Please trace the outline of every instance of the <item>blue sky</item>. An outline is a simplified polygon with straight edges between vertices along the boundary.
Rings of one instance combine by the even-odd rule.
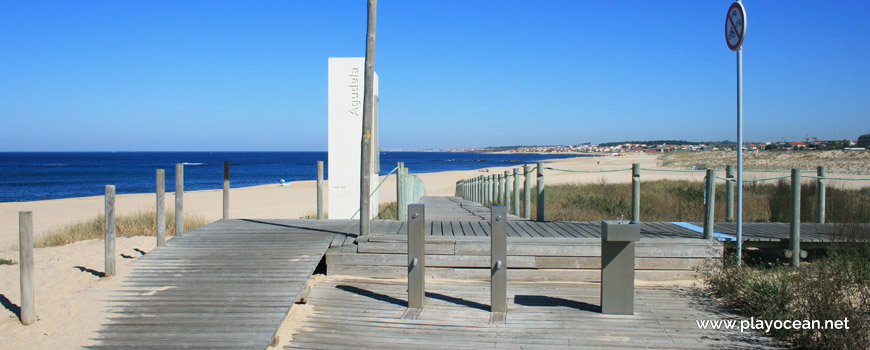
[[[365,55],[366,1],[0,1],[0,118],[4,127],[0,151],[12,151],[327,150],[327,58]],[[380,78],[381,146],[390,150],[532,144],[568,144],[643,139],[736,140],[736,57],[724,42],[724,18],[731,1],[381,1],[378,6],[376,69]],[[822,139],[851,138],[870,131],[870,48],[870,1],[800,1],[746,0],[748,30],[744,48],[744,129],[746,141],[801,139],[808,134]]]

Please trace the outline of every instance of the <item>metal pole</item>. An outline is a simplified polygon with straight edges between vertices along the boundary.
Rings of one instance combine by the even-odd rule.
[[[223,219],[229,219],[229,201],[230,179],[230,165],[229,161],[224,161],[223,164]]]
[[[372,136],[374,103],[374,69],[375,47],[376,16],[377,0],[368,0],[366,47],[364,82],[363,117],[361,142],[360,213],[359,236],[370,234],[370,205],[372,162]]]
[[[425,296],[425,210],[424,204],[413,204],[406,206],[409,216],[407,225],[408,229],[408,308],[423,308]]]
[[[734,189],[735,185],[734,180],[734,169],[733,165],[728,164],[726,167],[726,222],[734,222]]]
[[[705,239],[713,239],[714,225],[714,221],[715,183],[715,169],[707,169],[706,173],[705,190],[705,206],[704,225],[703,230]]]
[[[737,156],[738,160],[737,167],[737,264],[742,266],[742,240],[743,236],[742,231],[742,209],[743,198],[742,194],[743,190],[743,154],[742,150],[743,142],[743,113],[742,80],[742,45],[737,50],[737,126],[738,132],[737,139]]]
[[[165,169],[156,169],[156,231],[157,245],[158,247],[165,246],[166,226],[166,218],[164,205],[165,191]]]
[[[316,216],[318,220],[325,219],[324,210],[323,196],[324,182],[324,161],[317,161],[317,170],[316,193]]]
[[[640,163],[633,163],[632,168],[632,223],[640,222]]]
[[[176,174],[175,185],[175,236],[179,237],[183,235],[183,187],[184,180],[183,173],[183,163],[177,163],[175,170]]]
[[[793,267],[799,266],[800,260],[800,199],[801,194],[800,181],[801,172],[800,169],[792,169],[791,176],[791,183],[792,188],[791,195],[791,209],[790,232],[790,246],[792,253],[791,263]]]
[[[105,237],[104,241],[105,245],[105,276],[107,277],[115,275],[115,241],[116,233],[115,210],[115,185],[105,185]]]
[[[544,188],[545,184],[544,173],[544,162],[541,161],[537,163],[537,214],[536,221],[541,222],[545,221],[545,195]]]
[[[519,187],[520,189],[519,169],[514,167],[513,172],[514,184],[513,188],[514,194],[514,209],[513,211],[515,215],[520,216],[520,196]]]
[[[506,259],[507,253],[506,225],[507,219],[507,208],[504,206],[492,206],[491,211],[491,312],[506,312],[507,299],[506,292],[507,274],[506,276],[507,263]]]
[[[826,166],[818,166],[817,171],[817,176],[820,176],[817,180],[817,217],[819,223],[825,223],[826,219],[826,193],[825,182],[823,178],[826,176]]]
[[[34,291],[34,273],[33,250],[33,223],[31,211],[19,211],[19,248],[20,284],[21,302],[19,318],[23,325],[28,325],[35,322]]]
[[[524,182],[523,217],[529,220],[531,217],[531,172],[528,164],[523,164]]]

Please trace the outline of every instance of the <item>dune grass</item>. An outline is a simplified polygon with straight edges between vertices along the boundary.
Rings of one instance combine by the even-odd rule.
[[[66,225],[52,230],[37,239],[34,246],[38,248],[60,246],[83,240],[100,239],[104,238],[105,232],[105,216],[101,214],[86,220]],[[116,217],[117,237],[143,236],[154,236],[157,230],[155,210],[143,210],[129,215],[120,215]],[[188,231],[209,223],[206,219],[195,214],[186,214],[184,218],[184,230]],[[167,237],[173,236],[175,231],[174,209],[166,212],[166,233]]]
[[[572,184],[546,185],[546,220],[573,221],[595,221],[615,218],[619,213],[630,219],[631,213],[631,184],[610,184],[603,182],[596,184]],[[658,180],[641,182],[640,205],[641,221],[704,221],[704,183],[682,180]],[[786,180],[773,183],[747,184],[744,188],[743,218],[745,222],[788,222],[790,218],[790,207],[791,186]],[[855,190],[830,187],[826,188],[826,221],[833,223],[870,223],[870,187]],[[816,184],[810,183],[802,185],[801,196],[801,222],[817,222]],[[726,185],[719,183],[716,187],[716,198],[714,208],[716,221],[724,223],[726,212]],[[536,196],[532,195],[532,207],[536,208]],[[536,210],[532,210],[533,220],[536,216]],[[530,193],[536,193],[536,187]]]
[[[779,264],[767,265],[747,263],[737,267],[734,254],[729,254],[725,259],[712,261],[702,269],[707,292],[726,306],[747,317],[766,320],[817,320],[821,321],[849,319],[849,329],[772,329],[770,335],[787,342],[794,348],[807,349],[858,349],[870,344],[870,244],[842,244],[829,250],[817,260],[803,264],[797,269]]]
[[[7,259],[0,258],[0,265],[15,265],[16,263],[15,261]]]
[[[397,220],[397,202],[393,201],[388,203],[383,203],[379,205],[378,215],[377,218],[384,220]]]

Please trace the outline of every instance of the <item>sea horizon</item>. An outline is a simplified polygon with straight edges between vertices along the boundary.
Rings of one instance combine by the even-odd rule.
[[[184,184],[185,191],[218,189],[222,187],[222,161],[230,161],[230,181],[233,188],[278,184],[282,179],[288,182],[316,179],[316,161],[324,160],[325,176],[328,180],[328,152],[324,151],[57,151],[34,151],[30,152],[0,152],[0,202],[19,202],[103,195],[105,185],[115,185],[117,194],[155,193],[155,169],[165,169],[166,191],[173,191],[175,184],[175,163],[185,163]],[[426,173],[457,170],[466,170],[527,164],[541,160],[593,156],[580,154],[498,153],[429,151],[381,151],[379,175],[387,175],[399,160],[414,173]]]

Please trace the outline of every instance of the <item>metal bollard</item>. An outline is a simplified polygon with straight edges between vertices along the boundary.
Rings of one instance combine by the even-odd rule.
[[[502,313],[507,311],[507,304],[506,289],[507,279],[506,270],[508,265],[506,260],[507,252],[507,238],[506,234],[507,220],[507,207],[503,206],[492,206],[491,211],[491,312],[495,313],[500,312]],[[504,318],[497,315],[496,318]]]
[[[412,204],[408,206],[408,308],[422,308],[425,296],[425,209],[423,204]]]
[[[602,314],[619,314],[630,315],[634,313],[634,287],[635,265],[635,241],[640,240],[640,223],[621,223],[617,221],[601,221],[601,287],[600,292]]]

